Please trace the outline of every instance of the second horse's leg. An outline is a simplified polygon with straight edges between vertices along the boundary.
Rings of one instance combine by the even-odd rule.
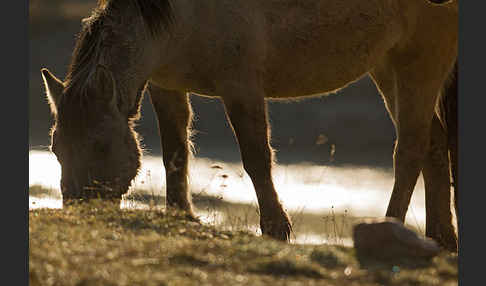
[[[435,114],[431,126],[431,137],[429,150],[426,156],[424,166],[422,172],[424,176],[426,200],[426,235],[434,239],[444,247],[453,252],[457,251],[457,239],[452,222],[451,203],[451,193],[448,152],[447,137],[438,117]]]
[[[190,144],[189,136],[192,113],[187,94],[183,92],[165,90],[150,83],[147,85],[153,107],[157,115],[160,136],[162,147],[164,164],[166,172],[166,193],[167,207],[173,207],[181,209],[187,212],[190,216],[194,218],[188,184],[188,158],[190,154]]]

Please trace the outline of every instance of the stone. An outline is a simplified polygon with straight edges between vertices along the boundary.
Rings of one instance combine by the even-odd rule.
[[[368,257],[385,260],[400,259],[404,258],[415,259],[429,259],[437,255],[441,250],[437,242],[429,238],[417,235],[415,232],[405,227],[401,221],[393,218],[380,218],[365,221],[354,226],[353,231],[354,247],[358,255]]]

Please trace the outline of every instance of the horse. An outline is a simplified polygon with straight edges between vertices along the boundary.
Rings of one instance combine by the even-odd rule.
[[[272,180],[273,150],[271,144],[266,99],[286,100],[298,97],[323,96],[343,88],[366,75],[370,75],[381,94],[396,130],[397,138],[394,153],[394,184],[386,215],[404,221],[419,173],[423,171],[426,188],[426,235],[435,239],[445,248],[456,251],[457,239],[451,219],[448,148],[444,121],[436,111],[437,103],[457,58],[457,29],[458,1],[424,0],[307,0],[211,0],[201,1],[179,0],[100,0],[90,17],[83,19],[66,78],[62,81],[44,68],[41,72],[55,123],[51,131],[51,149],[62,167],[61,188],[64,203],[95,198],[119,200],[128,189],[140,166],[141,147],[133,124],[139,118],[142,93],[147,91],[157,116],[166,173],[166,207],[184,210],[190,217],[194,217],[188,184],[188,158],[191,154],[191,109],[187,93],[220,98],[238,143],[244,169],[252,181],[258,202],[262,234],[287,242],[292,229],[291,221],[280,201]]]

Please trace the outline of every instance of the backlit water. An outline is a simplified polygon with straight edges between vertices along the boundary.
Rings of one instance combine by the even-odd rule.
[[[386,209],[393,185],[393,174],[391,170],[387,170],[362,167],[345,167],[323,166],[308,164],[300,164],[280,165],[276,164],[273,173],[275,185],[281,201],[287,210],[299,210],[307,212],[323,212],[332,210],[336,212],[350,212],[353,216],[374,217],[379,217],[385,214]],[[256,204],[256,196],[250,179],[243,169],[241,163],[230,163],[215,161],[204,158],[195,158],[190,161],[190,185],[192,193],[202,193],[222,197],[225,201]],[[29,151],[29,185],[41,185],[52,190],[52,194],[59,194],[59,184],[61,173],[60,166],[55,157],[52,153],[43,151]],[[144,156],[140,173],[135,179],[131,188],[165,196],[165,169],[162,165],[162,157]],[[425,212],[424,189],[422,177],[420,177],[413,195],[411,204],[407,214],[406,223],[413,225],[423,231],[425,223]],[[29,208],[62,208],[62,201],[57,196],[39,198],[35,197],[29,197]],[[298,238],[296,242],[311,243],[324,243],[324,238],[310,234],[303,237]],[[217,223],[217,215],[200,212],[203,221]],[[121,208],[136,207],[142,206],[122,201]]]

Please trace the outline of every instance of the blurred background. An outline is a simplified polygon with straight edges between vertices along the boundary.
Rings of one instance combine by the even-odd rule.
[[[382,100],[369,77],[365,77],[337,93],[321,98],[307,99],[296,102],[269,102],[270,119],[272,127],[272,144],[277,151],[277,161],[282,164],[308,162],[320,165],[349,165],[377,167],[388,169],[392,167],[392,155],[395,135],[392,123],[387,114]],[[96,4],[96,0],[30,0],[30,63],[29,86],[29,149],[47,150],[49,143],[49,130],[53,122],[47,102],[40,73],[41,67],[47,67],[59,78],[64,79],[82,18],[88,17]],[[194,128],[196,132],[194,139],[198,157],[204,157],[231,162],[240,161],[238,147],[224,114],[223,106],[219,100],[190,96],[195,115]],[[147,95],[143,102],[141,119],[136,129],[143,138],[143,145],[147,154],[156,156],[161,154],[156,120]]]

